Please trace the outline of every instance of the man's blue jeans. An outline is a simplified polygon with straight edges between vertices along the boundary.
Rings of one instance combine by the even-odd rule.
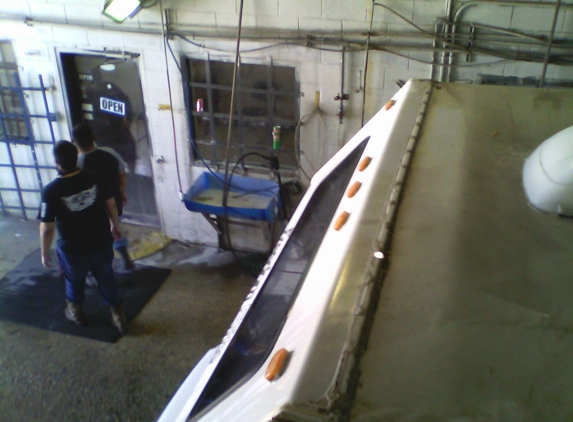
[[[79,304],[83,303],[85,296],[85,282],[88,272],[91,272],[97,281],[99,290],[105,304],[109,306],[119,306],[122,301],[117,288],[117,283],[113,272],[112,265],[114,254],[111,246],[103,251],[91,254],[80,256],[74,256],[66,253],[58,247],[57,252],[62,270],[65,276],[66,290],[66,299],[72,303]]]

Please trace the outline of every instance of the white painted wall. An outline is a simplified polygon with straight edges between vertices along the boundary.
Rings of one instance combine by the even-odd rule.
[[[100,14],[104,0],[34,0],[24,1],[0,0],[0,39],[12,41],[23,84],[37,86],[38,73],[55,89],[48,94],[50,108],[58,113],[58,121],[54,126],[57,140],[70,138],[58,61],[58,52],[84,52],[88,50],[124,50],[141,54],[138,60],[154,157],[165,157],[165,164],[153,163],[157,200],[163,230],[174,238],[214,245],[218,244],[216,234],[200,215],[188,212],[180,202],[176,165],[176,144],[181,173],[181,181],[184,192],[192,183],[195,175],[204,170],[189,163],[189,144],[180,75],[170,55],[167,60],[171,82],[171,92],[168,86],[164,45],[161,33],[161,3],[142,11],[132,19],[118,25]],[[273,64],[295,66],[303,95],[300,100],[300,116],[307,116],[301,131],[302,166],[310,176],[323,164],[361,127],[362,93],[358,74],[364,70],[364,52],[360,51],[346,53],[345,90],[351,97],[345,104],[345,116],[342,126],[337,116],[339,105],[333,98],[341,91],[341,53],[303,47],[280,45],[257,52],[241,54],[241,60],[247,62],[273,59]],[[328,34],[348,41],[365,40],[372,11],[372,0],[244,0],[243,34],[251,40],[242,42],[242,50],[276,43],[275,37],[300,36]],[[207,53],[230,60],[234,59],[240,0],[163,0],[163,7],[171,10],[171,22],[178,31],[200,34],[193,40],[210,48],[197,47],[178,39],[170,41],[174,52],[192,57],[204,57]],[[403,57],[381,51],[370,51],[365,106],[366,121],[398,90],[397,79],[430,78],[431,66],[416,60],[431,62],[432,54],[429,50],[401,49]],[[554,9],[492,5],[488,3],[466,9],[461,20],[545,35],[549,34]],[[507,76],[540,76],[543,64],[509,61],[483,55],[473,55],[471,63],[455,62],[464,65],[453,72],[453,80],[474,81],[479,73]],[[383,34],[372,41],[427,46],[432,43],[424,33],[413,36],[415,29],[385,9],[376,6],[372,29]],[[446,0],[379,0],[427,31],[433,31],[434,19],[445,15]],[[558,15],[556,37],[573,39],[573,8],[564,8]],[[572,80],[572,67],[549,65],[546,77]],[[31,112],[42,112],[44,108],[40,95],[31,94],[27,101]],[[37,139],[50,139],[45,122],[35,121],[34,127]],[[20,171],[19,175],[26,186],[35,187],[35,177],[32,171]],[[10,186],[12,178],[10,169],[0,168],[0,184]],[[160,110],[158,106],[170,103],[170,92],[173,100],[175,135],[170,112]],[[52,162],[49,149],[43,148],[39,155],[43,164]],[[320,112],[313,114],[315,93],[320,92]],[[18,203],[15,195],[3,194],[5,203]],[[17,147],[22,160],[30,160],[23,147]],[[29,204],[39,202],[37,195],[28,195]],[[7,162],[6,152],[0,150],[0,163]],[[322,45],[331,49],[340,49],[338,45]],[[510,46],[515,51],[531,48]],[[216,52],[209,48],[223,49],[229,52]],[[33,19],[25,24],[24,17]],[[54,175],[45,174],[47,181]],[[229,35],[227,39],[214,37]],[[463,2],[455,1],[456,8]]]

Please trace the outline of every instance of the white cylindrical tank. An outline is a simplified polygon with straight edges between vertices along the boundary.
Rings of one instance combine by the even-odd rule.
[[[548,212],[566,216],[573,216],[573,125],[557,133],[546,140],[534,150],[532,154],[526,159],[523,171],[523,182],[526,195],[529,202],[535,208]]]

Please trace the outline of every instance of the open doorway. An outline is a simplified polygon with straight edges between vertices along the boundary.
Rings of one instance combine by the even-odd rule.
[[[124,220],[138,224],[159,227],[159,220],[155,200],[151,158],[152,153],[149,139],[139,72],[136,59],[128,56],[116,57],[104,55],[92,55],[68,53],[60,53],[68,99],[69,113],[73,125],[87,120],[91,122],[96,138],[96,145],[113,148],[126,163],[128,168],[127,181],[127,189],[128,202],[124,208]]]

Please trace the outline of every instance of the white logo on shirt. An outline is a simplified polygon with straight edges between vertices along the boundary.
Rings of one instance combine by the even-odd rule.
[[[91,187],[91,188],[74,195],[67,197],[62,198],[66,206],[70,211],[75,212],[83,210],[90,206],[95,202],[97,194],[97,186],[95,185]]]

